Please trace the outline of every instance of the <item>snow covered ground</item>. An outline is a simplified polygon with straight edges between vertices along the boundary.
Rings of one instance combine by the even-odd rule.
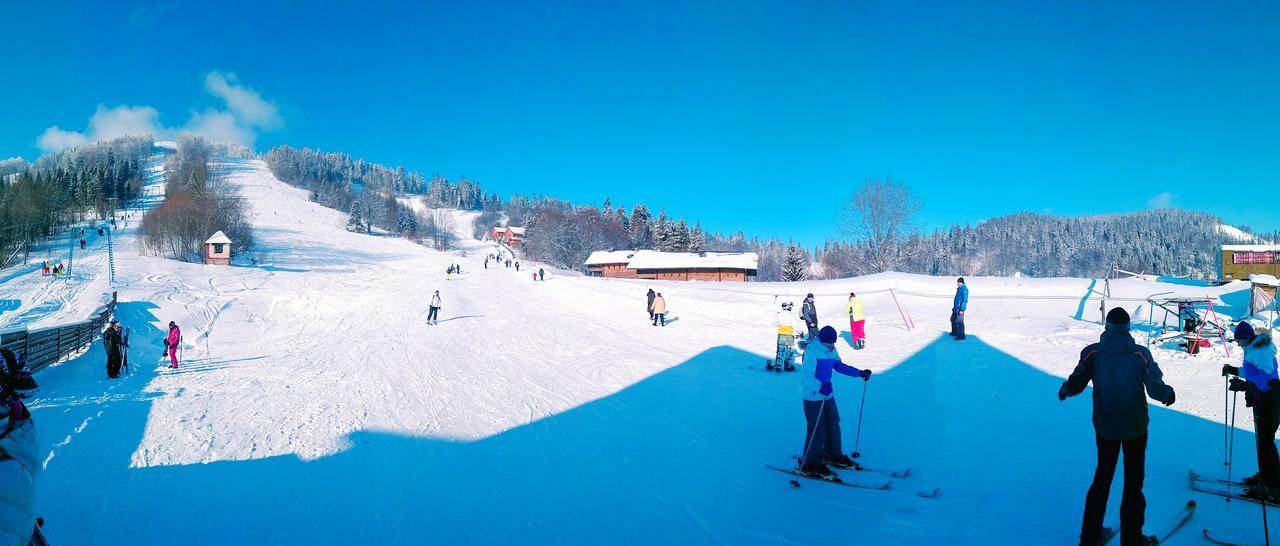
[[[482,266],[490,244],[464,239],[459,252],[439,253],[401,239],[348,233],[345,214],[310,203],[304,191],[279,183],[259,161],[231,160],[220,166],[250,199],[257,236],[256,264],[240,258],[234,268],[186,264],[138,254],[131,224],[116,242],[120,318],[131,330],[134,374],[116,382],[104,379],[102,347],[37,374],[44,391],[32,406],[48,454],[37,507],[55,544],[405,543],[468,544],[1073,544],[1095,457],[1088,395],[1059,403],[1054,395],[1082,349],[1101,332],[1099,306],[1089,279],[972,278],[967,342],[945,336],[954,279],[895,274],[802,283],[686,283],[601,279],[548,268],[546,281],[534,282],[530,262],[521,270]],[[798,490],[764,464],[786,465],[804,441],[797,377],[751,370],[774,352],[773,309],[814,291],[822,321],[848,334],[842,307],[850,290],[865,295],[869,317],[867,350],[839,346],[847,362],[872,369],[859,448],[867,465],[914,468],[887,491],[864,491],[807,481]],[[1149,532],[1176,513],[1190,497],[1201,502],[1197,520],[1169,544],[1199,544],[1203,525],[1260,538],[1257,506],[1196,495],[1186,487],[1186,470],[1224,474],[1221,364],[1238,359],[1217,346],[1196,357],[1157,347],[1153,349],[1179,399],[1173,408],[1153,406],[1147,473]],[[1239,313],[1247,301],[1242,283],[1211,288],[1128,280],[1112,282],[1113,297],[1138,317],[1148,317],[1145,298],[1154,293],[1218,297],[1227,311]],[[31,322],[79,316],[108,289],[100,275],[80,289],[45,288],[52,296],[16,294],[19,315],[39,301],[62,301],[55,312],[23,314]],[[852,450],[863,383],[836,379],[847,450]],[[175,371],[158,367],[164,327],[172,319],[184,328],[183,367]],[[1236,476],[1253,472],[1251,420],[1241,402],[1236,441]],[[665,294],[672,314],[666,329],[648,324],[643,295],[650,286]],[[444,299],[439,325],[425,325],[426,303],[435,289]],[[1108,520],[1117,519],[1120,481],[1117,477]],[[443,271],[454,262],[464,270],[446,281]],[[894,296],[916,326],[908,330]],[[941,486],[936,499],[915,494]]]

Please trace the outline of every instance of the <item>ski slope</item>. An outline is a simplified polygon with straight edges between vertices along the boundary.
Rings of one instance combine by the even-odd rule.
[[[482,266],[489,244],[465,237],[458,252],[437,252],[398,238],[348,233],[345,214],[308,202],[306,192],[277,181],[259,160],[228,160],[218,166],[252,204],[258,246],[232,268],[181,263],[139,254],[130,229],[123,229],[116,256],[121,320],[131,331],[132,376],[106,381],[102,347],[36,374],[44,393],[31,404],[47,455],[36,504],[54,544],[903,544],[1074,544],[1095,458],[1088,395],[1058,403],[1055,391],[1083,348],[1102,331],[1091,279],[970,278],[969,340],[957,343],[945,335],[954,280],[892,273],[830,282],[713,284],[600,279],[548,268],[545,282],[531,280],[532,262],[520,270]],[[838,344],[847,362],[872,370],[859,446],[865,465],[914,468],[887,491],[865,491],[806,481],[798,490],[764,464],[787,465],[804,440],[798,377],[751,370],[774,353],[773,313],[778,304],[815,292],[821,320],[848,334],[842,307],[850,290],[867,299],[868,345],[863,352]],[[1147,471],[1149,533],[1194,497],[1201,505],[1195,521],[1168,544],[1200,544],[1199,526],[1259,537],[1256,506],[1195,495],[1186,487],[1186,470],[1224,474],[1221,363],[1237,361],[1217,346],[1196,358],[1161,347],[1152,348],[1179,400],[1173,408],[1153,407]],[[1114,301],[1147,318],[1146,296],[1157,293],[1216,297],[1229,312],[1247,304],[1241,284],[1210,288],[1127,280],[1111,282]],[[845,449],[852,451],[863,383],[840,376],[834,387],[843,417]],[[159,366],[162,336],[170,319],[184,327],[183,366],[174,372]],[[1251,420],[1241,402],[1236,437],[1236,475],[1253,474]],[[644,310],[645,290],[662,291],[672,312],[666,328],[652,327]],[[87,289],[57,294],[68,317],[98,295]],[[425,325],[426,304],[435,289],[444,301],[438,326]],[[1108,521],[1117,520],[1120,478],[1116,479]],[[455,262],[464,270],[446,281],[444,270]],[[909,330],[894,297],[916,327]],[[936,499],[916,494],[939,486]]]

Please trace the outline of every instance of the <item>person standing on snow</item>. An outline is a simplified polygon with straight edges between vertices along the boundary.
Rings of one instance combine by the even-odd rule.
[[[969,292],[963,277],[957,279],[957,290],[953,300],[953,307],[950,319],[952,328],[950,335],[957,340],[965,340],[964,316],[969,296]]]
[[[872,374],[871,370],[860,370],[843,363],[835,347],[838,336],[834,328],[825,325],[817,335],[818,344],[811,343],[804,353],[801,374],[801,393],[807,428],[799,472],[819,478],[830,478],[836,475],[826,464],[848,469],[853,466],[853,461],[842,452],[842,448],[839,411],[834,397],[832,380],[834,372],[868,381]]]
[[[786,372],[795,371],[794,362],[794,349],[798,322],[791,302],[785,302],[775,314],[776,340],[777,344],[775,358],[772,362],[766,366],[766,371]]]
[[[438,324],[438,313],[441,307],[441,300],[438,289],[436,290],[430,301],[427,320],[428,324]]]
[[[36,430],[30,413],[22,401],[38,389],[28,369],[18,362],[13,352],[0,348],[0,544],[13,545],[43,544],[44,539],[38,527],[34,510],[35,482],[42,468]]]
[[[537,273],[538,273],[539,280],[545,280],[545,273],[543,269],[544,268],[539,268]]]
[[[178,368],[178,351],[182,338],[180,329],[172,320],[169,324],[168,334],[166,339],[171,363],[169,368],[174,369]]]
[[[107,355],[107,361],[106,366],[108,378],[118,378],[122,363],[123,355],[123,349],[125,343],[122,337],[120,324],[116,321],[112,320],[107,330],[103,331],[103,342]]]
[[[661,293],[657,293],[654,298],[652,306],[653,322],[653,326],[658,326],[660,321],[662,326],[665,327],[665,321],[666,303],[664,298]]]
[[[1106,507],[1120,452],[1124,451],[1124,481],[1121,505],[1121,546],[1132,546],[1149,544],[1142,532],[1146,505],[1143,488],[1149,420],[1147,395],[1169,407],[1175,402],[1175,390],[1163,382],[1161,370],[1147,348],[1137,345],[1130,334],[1130,317],[1124,309],[1116,307],[1106,315],[1106,325],[1099,342],[1086,347],[1082,352],[1077,366],[1057,392],[1059,401],[1080,394],[1092,382],[1093,420],[1098,458],[1093,480],[1087,494],[1080,537],[1080,545],[1096,545],[1101,538]]]
[[[1257,334],[1249,323],[1242,321],[1235,327],[1234,338],[1244,351],[1243,364],[1239,367],[1224,365],[1221,372],[1225,376],[1243,376],[1243,379],[1233,379],[1230,384],[1231,390],[1244,392],[1247,406],[1254,411],[1256,451],[1259,471],[1257,475],[1245,479],[1247,496],[1272,502],[1280,492],[1280,459],[1275,442],[1276,431],[1280,426],[1280,377],[1277,373],[1277,349],[1269,333]]]
[[[649,316],[649,320],[652,321],[654,320],[654,314],[653,307],[656,294],[654,290],[650,288],[647,293],[647,308]]]
[[[859,350],[865,348],[865,310],[863,302],[855,293],[851,292],[848,303],[845,310],[850,320],[850,324],[851,340],[854,348]]]
[[[801,316],[807,327],[809,340],[811,340],[819,334],[818,327],[818,321],[813,293],[808,293],[802,305]]]

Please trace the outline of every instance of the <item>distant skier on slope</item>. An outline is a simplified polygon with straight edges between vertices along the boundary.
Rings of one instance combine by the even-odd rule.
[[[171,362],[169,368],[175,369],[178,368],[178,351],[182,338],[180,329],[172,320],[169,324],[169,328],[166,340],[169,353],[169,357]]]
[[[818,321],[813,293],[808,293],[802,304],[801,317],[807,327],[808,333],[808,337],[810,341],[819,334],[818,327]]]
[[[798,321],[791,302],[784,302],[775,314],[774,324],[776,329],[776,349],[775,358],[770,364],[766,365],[766,370],[779,372],[784,371],[790,372],[795,370],[794,363],[794,350]]]
[[[653,321],[653,326],[658,326],[660,321],[662,327],[665,327],[665,323],[666,303],[664,298],[661,293],[657,293],[654,298],[652,307]]]
[[[1079,544],[1093,546],[1103,537],[1103,521],[1119,454],[1124,451],[1124,485],[1121,506],[1121,546],[1135,546],[1149,544],[1143,532],[1146,502],[1142,493],[1149,420],[1146,395],[1168,406],[1175,402],[1175,390],[1163,382],[1161,370],[1147,349],[1136,344],[1130,333],[1130,317],[1124,309],[1116,307],[1106,315],[1106,325],[1099,342],[1088,346],[1081,353],[1079,363],[1057,392],[1059,401],[1080,394],[1089,383],[1093,383],[1093,420],[1098,459],[1093,481],[1087,493]]]
[[[124,342],[122,338],[121,327],[118,321],[112,320],[109,326],[103,333],[103,344],[107,354],[107,358],[106,369],[108,378],[114,379],[118,378],[122,363]]]
[[[37,434],[31,415],[22,400],[37,391],[36,385],[28,369],[18,361],[13,352],[0,348],[0,544],[17,546],[43,543],[44,539],[38,527],[34,509],[35,481],[43,466],[40,462]]]
[[[438,324],[438,313],[441,307],[441,300],[438,289],[436,290],[430,301],[427,320],[428,324]]]
[[[647,293],[647,309],[650,321],[654,321],[654,315],[653,306],[656,295],[656,293],[651,287]]]
[[[865,348],[865,310],[863,301],[851,291],[845,313],[849,316],[850,322],[851,340],[854,348],[859,350]]]
[[[953,307],[950,320],[952,329],[950,335],[957,340],[965,340],[965,335],[964,316],[967,306],[969,296],[969,292],[963,276],[957,279],[957,290],[953,300]]]
[[[540,280],[544,281],[545,279],[545,273],[543,269],[539,268],[537,273]]]
[[[843,363],[835,347],[838,336],[834,328],[825,325],[817,335],[817,343],[810,343],[804,354],[801,373],[801,393],[807,428],[799,472],[821,478],[834,478],[835,474],[826,464],[848,469],[853,466],[853,462],[842,450],[839,410],[834,397],[832,380],[834,372],[868,381],[872,374],[871,370],[860,370]]]
[[[1244,392],[1247,406],[1254,410],[1256,450],[1259,473],[1244,480],[1247,485],[1245,496],[1273,501],[1275,493],[1280,493],[1280,460],[1275,441],[1276,432],[1280,425],[1280,377],[1277,373],[1277,349],[1269,333],[1257,334],[1249,323],[1242,321],[1234,329],[1234,338],[1244,351],[1243,364],[1239,367],[1224,365],[1222,371],[1224,376],[1243,376],[1244,379],[1232,379],[1230,386],[1231,390]],[[1272,495],[1265,494],[1268,489]]]

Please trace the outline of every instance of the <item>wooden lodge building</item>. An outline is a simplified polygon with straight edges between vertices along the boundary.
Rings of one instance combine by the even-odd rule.
[[[745,281],[757,274],[759,257],[756,253],[744,252],[662,252],[650,250],[598,251],[592,253],[585,262],[589,275],[613,278],[630,278],[687,281]]]
[[[525,228],[512,226],[496,226],[491,229],[489,236],[492,240],[503,243],[509,247],[518,247],[523,245],[525,234]]]
[[[1251,274],[1262,274],[1280,277],[1280,245],[1222,245],[1221,250],[1220,280],[1224,282],[1248,279]]]

